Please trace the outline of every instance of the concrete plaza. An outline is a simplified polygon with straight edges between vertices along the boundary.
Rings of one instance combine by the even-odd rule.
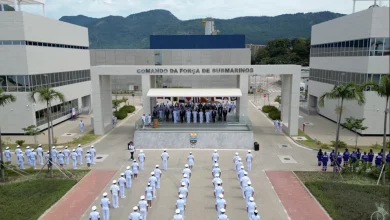
[[[255,140],[260,143],[260,151],[256,152],[252,151],[254,155],[252,170],[249,174],[255,190],[255,201],[262,219],[289,219],[285,210],[266,175],[264,170],[318,170],[315,159],[316,152],[295,145],[290,139],[279,132],[275,132],[270,121],[250,104],[249,109],[249,114],[253,124]],[[187,156],[190,151],[195,155],[195,165],[193,169],[185,218],[191,220],[203,219],[208,220],[216,219],[215,200],[213,196],[213,191],[211,171],[211,158],[212,150],[202,150],[194,148],[192,149],[168,150],[170,157],[167,171],[163,172],[161,187],[157,192],[157,198],[153,200],[153,207],[148,214],[148,219],[171,219],[174,214],[175,207],[181,176],[181,172],[187,162]],[[113,179],[118,179],[120,174],[125,171],[126,166],[130,165],[127,143],[132,140],[135,127],[135,121],[142,115],[138,113],[114,130],[95,146],[98,155],[104,158],[91,169],[110,172],[115,171],[116,173],[111,180],[107,181],[106,185],[100,193],[96,193],[96,199],[89,205],[81,219],[88,219],[89,213],[92,206],[97,205],[100,212],[100,199],[103,192],[109,192],[109,188]],[[242,198],[236,173],[233,169],[232,159],[236,151],[244,158],[247,150],[223,150],[223,146],[219,146],[220,159],[219,163],[222,170],[222,178],[224,182],[225,198],[227,202],[227,213],[230,219],[246,219],[245,202]],[[150,174],[156,164],[161,164],[160,156],[163,149],[153,149],[152,145],[149,149],[144,149],[146,156],[145,170],[140,172],[138,179],[133,180],[133,185],[131,189],[126,191],[126,198],[119,200],[120,208],[110,210],[110,219],[126,219],[143,194]],[[83,199],[83,195],[80,195],[73,200]],[[59,212],[57,218],[61,219]],[[281,145],[288,145],[282,148]]]

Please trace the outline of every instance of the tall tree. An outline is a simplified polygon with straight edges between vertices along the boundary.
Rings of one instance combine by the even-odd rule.
[[[382,159],[382,163],[385,164],[386,146],[387,123],[387,119],[389,111],[389,107],[390,89],[390,80],[389,76],[382,76],[380,81],[379,84],[376,83],[372,81],[366,83],[364,87],[368,86],[372,89],[371,90],[376,92],[380,97],[384,97],[385,99],[384,120],[383,141],[383,150],[384,154]],[[383,172],[383,177],[382,175],[383,180],[383,184],[385,184],[385,173],[387,172]]]
[[[358,139],[358,135],[357,131],[360,130],[362,131],[367,129],[369,127],[367,127],[363,125],[363,120],[364,122],[365,118],[358,119],[353,117],[348,117],[350,118],[345,118],[346,122],[342,124],[344,127],[349,129],[355,132],[356,133],[355,142],[355,151],[357,148]]]
[[[16,101],[16,97],[14,95],[10,94],[5,94],[3,90],[1,88],[0,90],[0,106],[2,106],[4,107],[5,105]],[[0,125],[0,156],[1,162],[0,160],[1,174],[2,182],[5,182],[5,174],[4,170],[5,168],[3,165],[4,161],[3,154],[2,146],[1,131],[1,123]]]
[[[338,85],[333,88],[330,92],[327,92],[322,95],[319,100],[319,107],[323,107],[325,103],[325,99],[340,99],[340,106],[336,107],[340,110],[338,110],[336,112],[338,116],[337,119],[337,129],[336,133],[335,150],[335,156],[338,153],[339,137],[341,121],[342,117],[344,100],[356,100],[360,106],[361,105],[365,102],[365,99],[363,91],[361,87],[353,82],[351,82],[345,85]],[[333,170],[333,177],[334,177],[336,170],[336,165]]]
[[[29,96],[29,100],[34,103],[40,102],[41,103],[45,103],[47,108],[46,109],[46,115],[48,127],[48,142],[49,154],[49,158],[50,164],[52,161],[52,155],[50,146],[51,146],[50,124],[51,118],[50,116],[51,112],[50,107],[52,102],[58,99],[61,103],[65,102],[65,97],[62,93],[55,90],[50,87],[41,87],[39,88],[34,90],[30,92]],[[53,177],[53,172],[52,165],[48,168],[50,168],[50,176]]]

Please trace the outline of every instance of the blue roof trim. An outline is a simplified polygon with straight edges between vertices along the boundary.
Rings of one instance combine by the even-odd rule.
[[[245,48],[245,35],[150,35],[150,49],[224,49]]]

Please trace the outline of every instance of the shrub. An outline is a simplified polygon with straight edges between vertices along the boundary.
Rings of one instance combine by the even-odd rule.
[[[114,116],[119,120],[121,120],[127,117],[127,112],[122,110],[123,111],[114,111]]]
[[[330,148],[327,144],[323,143],[322,145],[321,143],[321,149],[330,149]]]
[[[281,118],[281,113],[280,111],[276,109],[276,111],[272,111],[267,115],[273,120],[280,120]]]
[[[339,140],[339,142],[338,147],[341,148],[347,148],[347,144],[343,141]],[[331,141],[331,146],[335,148],[336,144],[335,141]]]
[[[281,96],[277,96],[274,101],[280,103],[281,105]]]
[[[135,111],[135,107],[131,105],[126,105],[122,107],[118,110],[121,111],[125,111],[127,113],[131,113]]]
[[[274,106],[263,106],[262,111],[265,113],[269,113],[274,111],[278,111],[278,109]]]
[[[25,140],[17,140],[14,142],[18,145],[22,146],[25,142]]]

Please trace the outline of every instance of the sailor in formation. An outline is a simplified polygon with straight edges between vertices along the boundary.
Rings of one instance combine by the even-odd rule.
[[[126,182],[126,188],[131,188],[132,182],[133,174],[130,168],[130,166],[128,166],[127,165],[126,170],[124,174],[125,174]]]
[[[186,115],[187,123],[190,123],[191,121],[191,111],[188,109],[187,108]]]
[[[244,176],[242,177],[240,182],[241,184],[242,193],[242,197],[245,199],[244,189],[248,186],[248,182],[251,182],[249,177],[247,175],[249,174],[246,172],[244,172]]]
[[[53,163],[56,163],[57,161],[57,151],[55,147],[56,146],[53,146],[51,152],[52,159]]]
[[[166,151],[166,149],[164,149],[163,153],[161,155],[162,162],[163,168],[162,166],[163,170],[167,170],[168,165],[169,155]]]
[[[206,121],[206,123],[209,123],[210,121],[210,112],[208,109],[205,113]]]
[[[138,212],[138,207],[136,206],[133,207],[133,211],[134,212],[130,213],[129,218],[129,220],[142,220],[141,214]]]
[[[98,207],[94,206],[93,205],[92,210],[90,213],[89,218],[91,220],[100,220],[100,216],[99,212],[95,211],[98,209],[96,208]]]
[[[153,198],[156,198],[156,192],[157,178],[155,177],[155,173],[153,172],[151,172],[151,176],[150,176],[148,181],[150,184],[152,188],[153,192]]]
[[[173,218],[173,220],[183,220],[184,218],[183,219],[183,215],[179,214],[181,213],[180,209],[176,209],[175,214]]]
[[[182,181],[181,186],[178,191],[178,195],[183,195],[183,199],[185,202],[188,196],[188,187],[187,189],[186,184],[187,183],[183,182]]]
[[[249,202],[246,204],[248,216],[248,219],[251,220],[253,215],[254,215],[254,213],[257,208],[255,201],[254,203],[254,199],[255,198],[251,197],[249,198]]]
[[[77,155],[78,157],[76,150],[77,149],[73,149],[71,155],[72,163],[72,167],[73,169],[77,169],[77,166],[76,168],[77,164]]]
[[[64,159],[65,165],[68,165],[69,163],[70,149],[69,151],[68,146],[65,146],[65,148],[63,152],[64,156]]]
[[[126,180],[124,176],[126,174],[122,173],[121,172],[120,177],[117,182],[118,182],[120,190],[120,197],[122,198],[126,198],[125,193],[125,188]]]
[[[189,180],[187,175],[185,174],[184,174],[182,179],[181,180],[182,184],[184,182],[186,187],[189,188],[190,184],[190,180]]]
[[[97,164],[95,162],[96,154],[96,150],[92,144],[90,151],[89,149],[91,156],[91,164]]]
[[[135,180],[136,179],[138,178],[138,174],[139,166],[136,160],[133,160],[133,162],[131,166],[132,168],[132,172],[134,176]]]
[[[19,153],[17,156],[17,160],[18,162],[19,168],[23,170],[24,168],[24,158],[23,153]]]
[[[107,192],[103,193],[103,197],[100,202],[102,210],[103,218],[103,220],[109,220],[109,216],[110,202],[108,198],[107,197],[107,193],[105,193]]]
[[[64,157],[65,157],[63,153],[61,152],[63,151],[59,151],[59,152],[57,156],[58,160],[58,164],[59,164],[61,168],[63,168],[64,162]]]
[[[214,190],[214,196],[217,201],[218,199],[220,194],[224,195],[222,194],[224,194],[224,190],[222,186],[221,187],[221,182],[217,182],[217,185]]]
[[[8,146],[7,148],[6,146],[6,150],[4,152],[5,158],[6,160],[4,161],[9,162],[11,161],[11,153]]]
[[[27,162],[31,167],[31,163],[30,156],[31,150],[29,146],[27,146],[25,151],[26,159],[27,157]]]
[[[185,167],[182,172],[183,175],[186,174],[190,180],[191,177],[191,170],[189,169],[189,165],[187,164],[185,164]]]
[[[192,112],[193,114],[193,123],[197,123],[197,117],[198,113],[196,109]]]
[[[189,168],[190,169],[192,169],[194,165],[194,160],[195,160],[193,155],[192,152],[190,152],[188,157],[187,157]]]
[[[83,149],[82,149],[80,144],[78,144],[78,146],[76,150],[78,159],[78,164],[81,165],[82,165],[82,160],[83,156],[82,158],[83,154]]]
[[[223,181],[222,180],[219,176],[219,174],[216,174],[213,180],[212,181],[212,182],[214,186],[214,188],[218,186],[218,184],[216,183],[220,182],[221,187],[223,185]]]
[[[38,161],[39,164],[42,165],[43,165],[43,151],[42,146],[43,145],[39,144],[36,150]]]
[[[253,156],[251,153],[251,150],[248,150],[248,152],[246,156],[247,167],[247,171],[251,171],[251,168]]]
[[[138,203],[138,208],[140,212],[140,215],[142,220],[146,220],[147,218],[148,205],[146,201],[145,200],[145,196],[142,195],[140,198],[141,199]]]
[[[162,175],[162,171],[159,169],[159,165],[156,165],[155,168],[154,173],[157,180],[157,183],[156,188],[160,188],[161,179]]]
[[[143,150],[140,150],[140,153],[138,155],[138,159],[140,167],[141,172],[143,169],[144,171],[144,163],[146,159],[146,157],[144,153],[143,154]]]
[[[215,149],[212,155],[212,161],[213,161],[217,160],[218,162],[219,158],[219,155],[216,149]]]
[[[186,207],[186,204],[184,200],[183,201],[184,196],[183,195],[179,195],[179,199],[176,202],[176,208],[180,210],[180,215],[184,216],[184,212]]]
[[[234,157],[233,158],[234,170],[237,171],[237,169],[236,165],[238,161],[239,157],[239,156],[238,152],[236,152]]]
[[[222,214],[221,211],[222,209],[226,209],[227,204],[223,194],[219,194],[218,198],[217,198],[215,206],[217,211],[217,216],[220,216]]]
[[[36,157],[37,159],[36,152],[34,150],[34,148],[32,148],[30,154],[30,164],[33,169],[36,169]]]
[[[110,190],[112,197],[113,208],[119,208],[119,195],[120,189],[117,184],[117,181],[115,180],[113,180],[113,184],[111,185]]]
[[[226,209],[222,209],[220,210],[221,214],[219,215],[217,220],[229,220],[228,216],[224,213],[226,213]]]
[[[204,114],[203,111],[200,111],[199,114],[199,123],[203,123],[203,118]]]
[[[244,189],[244,196],[245,194],[246,203],[250,202],[249,201],[249,198],[254,196],[254,189],[251,185],[251,184],[250,180],[247,184],[247,185]]]

